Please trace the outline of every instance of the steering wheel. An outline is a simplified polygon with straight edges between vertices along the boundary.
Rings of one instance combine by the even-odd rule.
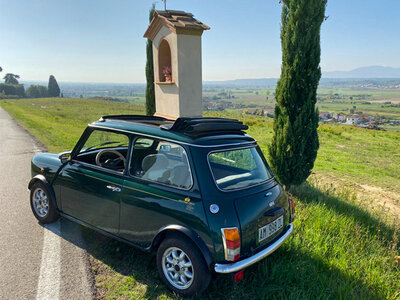
[[[124,169],[125,168],[126,162],[126,160],[124,156],[119,152],[115,150],[108,149],[104,149],[100,151],[99,151],[96,156],[95,161],[96,165],[103,167],[101,166],[103,166],[100,160],[101,160],[102,155],[106,153],[111,153],[117,155],[122,161],[124,165]]]

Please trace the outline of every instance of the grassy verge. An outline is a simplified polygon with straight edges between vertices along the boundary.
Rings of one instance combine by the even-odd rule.
[[[41,142],[48,147],[50,152],[59,152],[72,149],[88,124],[104,115],[119,114],[144,114],[144,107],[127,103],[121,103],[112,101],[89,99],[84,99],[43,98],[38,99],[2,100],[0,103],[3,108],[26,129],[30,132]]]
[[[360,204],[355,194],[346,188],[323,183],[317,178],[291,190],[297,201],[297,218],[295,222],[295,233],[291,239],[266,260],[246,270],[244,280],[235,285],[229,277],[217,276],[203,297],[207,299],[315,299],[400,299],[400,265],[395,258],[400,252],[398,225],[393,225],[382,212]],[[349,127],[322,125],[319,130],[321,146],[315,168],[316,172],[323,173],[357,182],[372,184],[400,192],[400,176],[399,133],[372,131]],[[158,278],[154,258],[128,246],[85,229],[84,235],[91,258],[98,298],[117,299],[176,299],[164,287]],[[100,100],[70,99],[32,99],[1,102],[2,106],[26,128],[52,151],[61,151],[72,147],[88,122],[106,114],[143,113],[143,107]],[[272,131],[270,120],[246,116],[244,120],[250,127],[249,134],[256,137],[265,154]],[[232,117],[238,115],[222,115]]]

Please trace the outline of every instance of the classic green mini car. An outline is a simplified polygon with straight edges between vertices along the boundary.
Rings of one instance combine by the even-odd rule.
[[[203,292],[209,284],[212,272],[221,273],[233,273],[236,281],[243,277],[243,269],[261,260],[273,252],[289,237],[293,230],[294,204],[287,196],[273,175],[256,141],[244,133],[247,127],[237,120],[214,118],[179,118],[174,122],[160,117],[124,116],[106,116],[88,126],[72,151],[56,154],[44,153],[35,155],[32,161],[32,179],[29,184],[31,208],[36,218],[43,223],[53,222],[61,216],[144,250],[156,253],[157,266],[161,277],[169,289],[185,297]]]

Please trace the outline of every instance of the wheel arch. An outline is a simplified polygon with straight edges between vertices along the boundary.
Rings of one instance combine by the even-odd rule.
[[[202,254],[207,266],[211,271],[212,267],[213,261],[210,251],[201,237],[193,230],[188,228],[181,225],[169,225],[160,229],[159,231],[153,239],[150,249],[151,252],[155,251],[161,243],[168,235],[173,234],[179,234],[184,236],[190,240],[195,244]]]
[[[29,181],[28,188],[30,190],[31,190],[34,184],[38,182],[40,182],[45,185],[45,186],[51,195],[51,200],[56,208],[57,211],[60,211],[59,210],[56,199],[54,190],[44,175],[39,174],[35,176]]]

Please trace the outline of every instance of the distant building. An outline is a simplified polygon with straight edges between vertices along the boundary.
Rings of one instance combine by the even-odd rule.
[[[352,116],[347,116],[346,119],[346,124],[352,125],[353,124],[360,124],[360,117],[358,115],[354,115]]]
[[[319,112],[319,117],[320,121],[325,121],[332,118],[333,114],[330,112]]]
[[[360,122],[363,123],[367,123],[373,120],[373,116],[363,114],[363,115],[358,116],[360,117]]]
[[[333,119],[337,121],[338,122],[345,122],[346,120],[347,115],[343,113],[338,113],[333,115]]]

